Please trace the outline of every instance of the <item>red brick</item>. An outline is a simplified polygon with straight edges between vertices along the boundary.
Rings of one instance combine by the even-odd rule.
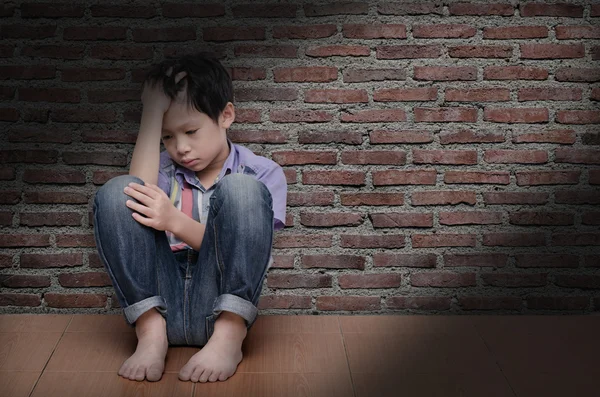
[[[439,221],[440,225],[459,225],[474,224],[478,225],[493,224],[500,224],[504,221],[502,219],[503,214],[502,212],[470,211],[455,211],[451,212],[439,212]]]
[[[36,213],[20,213],[20,224],[24,226],[81,226],[81,214],[77,212],[38,212]]]
[[[448,5],[449,15],[458,15],[462,16],[466,15],[481,16],[497,15],[504,16],[514,16],[513,4],[497,3],[475,3],[461,2],[459,3],[453,3]]]
[[[337,34],[337,26],[334,24],[319,24],[317,25],[285,25],[273,26],[272,31],[272,37],[275,39],[317,39],[330,37]],[[261,40],[265,38],[264,31],[261,31],[262,35]]]
[[[385,213],[373,213],[369,214],[372,223],[374,228],[410,227],[433,227],[433,214],[429,213],[387,212]]]
[[[298,143],[302,144],[321,143],[341,143],[353,145],[358,145],[362,143],[362,134],[356,131],[326,132],[301,131],[298,135]]]
[[[411,130],[373,130],[369,135],[369,140],[370,144],[404,143],[429,143],[433,142],[433,133],[429,131]]]
[[[416,101],[434,101],[437,99],[438,91],[437,87],[427,87],[423,88],[401,88],[379,89],[375,89],[373,95],[373,101],[377,102]]]
[[[527,308],[533,310],[537,309],[540,310],[563,310],[574,311],[585,310],[589,308],[589,303],[590,301],[589,296],[530,296],[526,298]]]
[[[305,184],[334,185],[365,185],[365,172],[361,171],[330,171],[322,170],[320,171],[304,171],[302,177],[302,183]]]
[[[343,37],[353,39],[407,39],[406,30],[406,25],[402,24],[375,23],[373,24],[343,24],[342,29]],[[333,33],[338,33],[335,29]]]
[[[337,152],[333,151],[277,151],[272,153],[272,159],[279,164],[283,166],[287,165],[310,164],[336,164],[337,160],[336,161]]]
[[[182,4],[172,3],[162,3],[162,13],[163,17],[172,18],[197,17],[213,17],[226,15],[224,5],[216,4],[202,4],[186,3]],[[156,16],[155,7],[144,7],[150,17]]]
[[[421,25],[416,24],[412,26],[413,38],[467,38],[475,36],[478,28],[465,24],[443,24]]]
[[[364,221],[362,214],[358,213],[343,213],[345,212],[327,213],[318,212],[316,213],[310,213],[302,212],[300,215],[300,223],[305,226],[314,227],[324,227],[347,226],[357,226],[363,223]]]
[[[20,257],[20,268],[56,268],[82,266],[83,264],[83,253],[73,253],[51,254],[46,253],[42,254],[31,254],[23,253]]]
[[[414,66],[414,79],[417,80],[442,81],[473,81],[477,79],[477,68],[470,66],[445,67],[439,66]]]
[[[477,121],[477,109],[475,108],[458,107],[446,108],[420,108],[416,107],[414,111],[415,122],[471,122],[473,123]]]
[[[395,296],[387,298],[386,305],[388,309],[406,309],[429,310],[449,310],[452,302],[452,297],[444,297],[412,296],[408,297],[404,296]]]
[[[238,80],[241,81],[245,81],[266,80],[266,69],[259,67],[226,67],[226,69],[230,75],[233,82],[234,81]]]
[[[569,171],[515,171],[516,181],[518,186],[543,185],[566,184],[578,184],[581,175],[581,171]]]
[[[556,121],[560,123],[567,124],[600,124],[600,111],[594,110],[558,110],[557,112]]]
[[[443,4],[428,3],[388,2],[378,3],[377,12],[384,15],[424,15],[429,14],[438,15],[443,15]]]
[[[285,295],[264,295],[260,297],[258,305],[258,309],[306,309],[311,308],[311,296]]]
[[[9,211],[0,211],[0,225],[5,226],[11,226],[12,224],[13,217],[13,213]]]
[[[340,121],[345,122],[363,123],[384,122],[406,121],[406,114],[404,110],[400,109],[382,109],[380,110],[358,110],[351,113],[342,113],[340,117]]]
[[[72,68],[61,68],[61,77],[62,81],[69,82],[92,81],[104,81],[123,80],[125,77],[125,68],[101,68],[97,67],[81,68],[74,67]]]
[[[42,102],[71,103],[79,103],[81,100],[80,92],[78,89],[56,88],[21,88],[19,90],[19,101]]]
[[[341,162],[344,164],[359,164],[363,165],[372,164],[386,164],[399,165],[406,164],[406,151],[386,150],[355,150],[353,151],[343,151],[341,154]]]
[[[406,80],[406,70],[399,68],[396,69],[390,68],[357,69],[349,68],[344,70],[343,71],[343,79],[344,83],[364,82],[375,81],[402,80]]]
[[[545,246],[545,233],[527,233],[507,232],[505,233],[484,233],[482,243],[485,246]]]
[[[477,200],[475,191],[446,191],[432,190],[430,191],[414,191],[411,197],[413,206],[424,205],[457,205],[462,203],[470,205],[475,205]]]
[[[90,55],[92,59],[119,60],[134,60],[147,61],[153,58],[153,50],[151,46],[127,45],[95,45],[91,46]]]
[[[279,234],[274,237],[274,241],[273,248],[288,248],[309,247],[313,248],[318,247],[332,247],[332,235],[314,234],[299,234],[295,235],[291,234],[283,235]]]
[[[112,284],[108,274],[103,272],[85,272],[83,273],[63,273],[58,275],[58,279],[61,286],[66,287],[96,287],[111,286]]]
[[[329,112],[314,110],[316,111],[308,110],[271,110],[269,113],[269,117],[272,122],[294,123],[301,122],[328,122],[333,120],[333,114]]]
[[[484,121],[503,123],[544,123],[549,121],[549,113],[547,108],[495,108],[485,107],[483,117]]]
[[[581,101],[583,90],[580,88],[552,87],[550,88],[524,88],[518,89],[518,101]]]
[[[8,293],[0,293],[0,306],[29,306],[31,307],[40,306],[41,300],[40,295],[36,294],[30,294]]]
[[[76,46],[48,45],[41,44],[37,45],[31,45],[23,46],[20,54],[28,57],[41,58],[46,58],[70,60],[76,60],[83,59],[85,55],[85,46]]]
[[[29,191],[24,193],[24,202],[30,204],[84,204],[88,203],[88,197],[85,193],[50,191],[46,191],[42,192],[38,191]]]
[[[284,18],[292,18],[296,17],[297,11],[298,9],[296,5],[288,4],[255,4],[250,4],[234,5],[231,7],[233,16],[237,18],[260,17],[258,18],[273,18],[277,17]],[[185,3],[180,6],[190,6]],[[183,15],[187,16],[189,15],[185,14]]]
[[[352,2],[347,2],[345,3],[314,4],[304,4],[303,7],[304,13],[306,17],[315,17],[341,14],[350,15],[368,14],[368,3]]]
[[[410,275],[410,285],[417,287],[427,287],[450,288],[477,286],[476,273],[456,273],[436,271],[434,272],[429,272],[415,273]]]
[[[57,163],[58,151],[54,150],[2,150],[0,153],[0,163],[37,163],[48,164]]]
[[[393,288],[401,286],[401,274],[344,274],[339,276],[338,281],[340,288],[348,289],[351,288]]]
[[[493,184],[508,185],[510,182],[510,173],[507,171],[446,171],[444,174],[444,184]]]
[[[66,3],[50,3],[34,2],[32,3],[25,3],[21,5],[21,16],[24,18],[63,18],[67,17],[80,18],[84,16],[85,6],[77,5]]]
[[[576,134],[574,130],[570,129],[557,130],[549,130],[537,132],[523,133],[513,135],[512,143],[547,143],[570,144],[576,143]]]
[[[357,311],[361,311],[380,310],[380,298],[376,296],[318,296],[317,298],[316,305],[318,310],[332,311],[334,310]]]
[[[415,268],[436,268],[436,255],[432,253],[424,254],[399,254],[377,253],[373,253],[373,267],[392,267]]]
[[[555,73],[555,81],[582,82],[595,82],[600,81],[600,68],[584,68],[566,67],[562,68],[558,67]]]
[[[520,211],[515,213],[509,213],[509,223],[519,225],[574,225],[574,213],[563,212],[535,211]]]
[[[56,243],[57,247],[95,247],[95,239],[93,234],[62,234],[57,236],[56,237]]]
[[[294,266],[294,255],[273,255],[273,261],[274,259],[272,266],[274,268],[293,268]]]
[[[196,40],[196,26],[182,26],[180,25],[175,27],[151,28],[133,28],[131,34],[134,42],[141,43],[164,42],[183,41]],[[206,34],[206,30],[211,28],[204,28],[203,30],[205,33],[204,40],[208,41],[212,40],[210,33]],[[244,28],[240,28],[239,31],[244,31]],[[250,29],[258,29],[256,28],[247,28]]]
[[[19,128],[13,128],[9,131],[8,140],[11,142],[20,142],[43,143],[54,143],[67,144],[72,142],[71,132],[69,130],[56,128],[50,128],[38,131],[39,130],[32,129],[36,127],[23,127]]]
[[[292,274],[270,273],[267,278],[267,281],[269,288],[326,288],[332,286],[332,276],[328,274]]]
[[[340,236],[340,247],[345,248],[401,248],[405,246],[405,235],[349,235],[345,234]]]
[[[320,192],[287,192],[287,206],[291,207],[296,206],[318,206],[333,205],[334,199],[334,192],[318,191]]]
[[[365,257],[352,255],[327,255],[323,254],[321,255],[302,255],[301,260],[301,266],[304,268],[319,268],[342,269],[355,269],[364,270],[365,266]]]
[[[298,90],[294,88],[240,88],[235,90],[235,97],[237,102],[258,101],[294,101],[298,99]]]
[[[304,91],[304,103],[338,103],[342,104],[347,103],[364,103],[368,102],[368,95],[366,90],[336,89],[309,89]]]
[[[600,233],[586,232],[579,232],[577,233],[553,233],[551,237],[552,237],[551,245],[556,246],[600,246]]]
[[[597,191],[589,190],[582,190],[576,191],[572,190],[568,191],[564,190],[555,191],[555,203],[560,204],[600,204],[600,196]]]
[[[519,4],[519,10],[520,16],[525,17],[547,16],[554,17],[568,17],[583,18],[583,6],[579,5],[564,3],[551,3],[551,4],[544,2],[533,2],[525,4]]]
[[[484,203],[489,204],[531,204],[535,205],[540,204],[547,204],[549,196],[547,192],[537,192],[533,193],[529,192],[483,192]]]
[[[445,92],[445,100],[448,102],[491,102],[510,101],[510,90],[503,88],[485,88],[463,89],[459,89],[447,88]]]
[[[508,254],[498,253],[475,253],[471,254],[447,254],[443,255],[444,266],[445,268],[454,267],[490,267],[497,268],[506,267],[508,263]]]
[[[421,45],[408,44],[404,45],[381,45],[376,47],[376,59],[421,59],[440,58],[443,54],[443,47],[439,44]]]
[[[448,55],[452,58],[511,58],[513,55],[513,47],[509,45],[499,45],[495,46],[489,45],[465,45],[461,46],[450,46],[448,49]]]
[[[298,57],[298,47],[291,45],[254,45],[239,45],[234,47],[234,55],[237,57],[251,56],[257,58],[263,57],[272,58],[292,58],[294,59]]]
[[[435,185],[436,181],[436,170],[389,170],[387,171],[372,171],[373,181],[373,186],[390,185]]]
[[[521,59],[560,59],[583,58],[585,55],[585,49],[584,44],[520,44]]]
[[[462,165],[477,164],[477,151],[473,150],[435,150],[413,149],[413,164],[445,164]]]
[[[600,225],[600,211],[595,211],[597,212],[584,212],[582,213],[582,217],[581,224],[584,225]]]
[[[277,130],[273,130],[269,131],[265,130],[231,130],[230,128],[227,132],[229,138],[235,143],[287,143],[287,138],[281,131]]]
[[[375,206],[383,206],[404,205],[404,193],[383,193],[340,193],[340,200],[342,206],[358,206],[362,205]]]
[[[15,178],[15,169],[11,167],[0,167],[0,180],[14,180]]]
[[[99,27],[91,26],[70,26],[63,29],[63,40],[87,40],[91,41],[102,40],[127,40],[127,27],[123,26],[103,26]]]
[[[477,296],[473,297],[469,296],[463,296],[457,298],[459,306],[464,310],[520,310],[522,306],[522,298],[518,297],[508,296],[504,297],[500,296],[496,297],[484,296]]]
[[[23,181],[29,183],[46,183],[69,184],[84,184],[86,180],[84,172],[73,170],[65,170],[55,169],[51,170],[33,169],[26,169],[23,175]]]
[[[305,50],[305,55],[311,57],[321,57],[344,56],[369,56],[371,51],[369,47],[365,46],[354,45],[325,45],[327,46],[310,47]]]
[[[488,66],[484,68],[484,80],[547,80],[549,73],[547,69],[533,67],[517,66]]]
[[[567,163],[590,164],[600,164],[600,149],[584,149],[562,148],[556,148],[555,151],[555,163]]]
[[[322,66],[315,66],[313,67],[303,67],[275,68],[273,71],[273,78],[274,82],[329,82],[337,80],[338,69],[336,67]]]
[[[13,258],[12,255],[6,255],[0,254],[0,269],[12,267],[12,262]]]
[[[492,26],[483,28],[483,39],[527,39],[544,38],[548,37],[548,27],[544,26],[505,26],[497,27]]]
[[[50,245],[50,236],[45,234],[2,234],[0,237],[0,247],[46,247]]]
[[[62,155],[63,161],[67,164],[95,164],[102,165],[123,166],[127,165],[127,153],[111,151],[95,151],[93,152],[63,152]]]
[[[44,293],[44,299],[49,307],[64,308],[73,308],[96,307],[105,307],[107,302],[107,296],[100,294],[71,294],[49,293]]]
[[[510,163],[533,164],[540,164],[548,162],[548,152],[544,150],[500,150],[485,150],[483,160],[488,163]]]
[[[24,275],[6,274],[2,274],[0,277],[0,286],[8,288],[36,288],[47,287],[51,284],[49,276],[37,275]]]
[[[45,39],[54,37],[57,29],[57,25],[51,25],[35,26],[20,24],[8,24],[0,26],[2,37],[5,39],[13,38],[14,39],[25,39],[34,40]]]
[[[588,175],[589,175],[588,179],[588,183],[591,185],[599,185],[600,183],[600,170],[588,170]]]
[[[413,248],[445,247],[474,247],[476,244],[476,235],[472,234],[444,233],[439,233],[435,234],[412,234],[411,239]]]
[[[115,177],[123,175],[128,175],[128,171],[94,171],[92,181],[95,185],[101,185],[105,183],[109,180]]]

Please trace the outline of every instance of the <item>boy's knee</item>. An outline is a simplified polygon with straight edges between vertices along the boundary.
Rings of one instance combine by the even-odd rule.
[[[270,199],[271,195],[265,184],[251,176],[239,173],[231,174],[226,176],[221,180],[219,188],[224,191],[224,193],[244,200],[245,201],[252,197],[260,198],[262,196]]]
[[[129,175],[121,175],[111,179],[98,189],[95,196],[95,203],[120,202],[125,202],[127,198],[132,198],[124,193],[124,189],[129,183],[134,182],[141,184],[145,184],[140,178]]]

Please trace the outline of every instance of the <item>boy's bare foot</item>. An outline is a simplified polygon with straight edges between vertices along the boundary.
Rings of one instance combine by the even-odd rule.
[[[157,381],[161,379],[164,369],[164,364],[168,346],[168,342],[166,332],[166,321],[155,309],[150,309],[136,320],[136,333],[138,340],[137,348],[134,354],[125,361],[118,372],[120,376],[133,380],[141,381],[145,379],[152,381]]]
[[[222,311],[215,323],[215,328],[213,334],[210,338],[205,346],[189,360],[179,373],[179,379],[185,381],[190,380],[194,382],[205,382],[207,381],[214,382],[218,380],[223,381],[227,379],[235,373],[238,365],[241,361],[243,356],[241,346],[247,334],[247,330],[245,320],[241,317],[228,311]]]

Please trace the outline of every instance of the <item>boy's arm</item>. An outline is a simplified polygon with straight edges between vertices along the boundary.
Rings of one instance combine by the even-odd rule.
[[[184,213],[178,210],[172,226],[173,230],[170,230],[176,237],[183,241],[195,250],[199,251],[201,246],[206,227],[206,225],[196,221]]]
[[[160,158],[160,143],[163,114],[159,111],[145,107],[142,113],[140,129],[133,152],[129,171],[129,175],[135,176],[141,179],[146,183],[157,184]]]

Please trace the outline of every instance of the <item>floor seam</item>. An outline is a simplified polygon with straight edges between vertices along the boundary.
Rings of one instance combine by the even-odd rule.
[[[341,326],[340,319],[339,315],[336,315],[336,319],[338,324],[338,329],[342,339],[342,343],[344,348],[344,352],[348,369],[349,375],[350,375],[351,385],[353,393],[353,396],[356,397],[356,392],[355,388],[354,381],[350,367],[349,359],[348,354],[347,347],[345,341],[343,332]]]
[[[51,353],[46,362],[40,374],[32,388],[30,394],[29,392],[28,397],[32,396],[39,382],[45,371],[47,366],[51,359],[57,347],[64,336],[74,317],[74,315],[71,315],[71,317],[69,321],[65,327],[60,337],[53,348]]]

